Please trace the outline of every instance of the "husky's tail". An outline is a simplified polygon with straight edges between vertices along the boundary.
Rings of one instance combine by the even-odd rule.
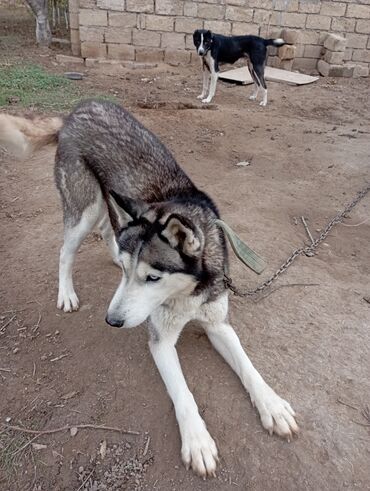
[[[282,46],[289,43],[287,43],[281,38],[277,38],[275,39],[264,39],[264,42],[265,46],[270,46],[270,45],[278,47]]]
[[[21,117],[0,113],[0,146],[19,158],[25,158],[31,154],[36,150],[50,144],[57,144],[59,131],[64,123],[62,117],[42,117],[36,116],[31,118]]]

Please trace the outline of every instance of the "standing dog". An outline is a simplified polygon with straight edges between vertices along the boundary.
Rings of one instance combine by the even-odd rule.
[[[238,375],[259,413],[264,429],[290,439],[298,429],[291,406],[271,389],[254,367],[243,349],[235,332],[228,322],[228,295],[223,282],[227,258],[224,235],[215,223],[219,213],[213,201],[195,186],[163,144],[122,107],[109,102],[90,101],[81,103],[65,120],[53,121],[53,126],[33,127],[22,119],[0,115],[0,137],[6,134],[5,143],[22,146],[57,142],[55,170],[56,184],[61,195],[64,214],[64,242],[60,256],[58,307],[67,312],[78,309],[79,302],[73,286],[72,269],[75,256],[84,238],[97,225],[108,244],[114,261],[122,267],[123,278],[110,303],[106,318],[108,324],[122,328],[134,328],[148,319],[149,343],[151,352],[174,405],[182,441],[182,458],[185,464],[201,476],[214,475],[218,458],[216,444],[207,429],[183,375],[175,346],[181,332],[189,321],[196,320],[203,326],[212,344]]]
[[[260,37],[251,35],[241,36],[225,36],[213,33],[209,30],[200,29],[193,32],[193,40],[198,54],[201,58],[203,71],[203,87],[202,94],[197,97],[205,103],[210,103],[215,94],[219,72],[219,63],[225,63],[232,64],[243,57],[247,57],[249,70],[253,79],[255,86],[254,92],[250,97],[251,100],[256,100],[260,88],[264,96],[260,104],[262,106],[266,106],[267,102],[267,89],[264,75],[264,71],[267,54],[267,46],[272,45],[278,47],[282,46],[286,44],[283,39],[264,39]],[[208,96],[206,97],[209,79],[209,73],[211,80]]]

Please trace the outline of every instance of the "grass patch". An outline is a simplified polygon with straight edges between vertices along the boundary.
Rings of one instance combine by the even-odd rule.
[[[0,80],[0,107],[6,107],[10,105],[27,108],[31,107],[42,110],[66,110],[71,108],[79,101],[87,97],[96,97],[102,99],[114,100],[114,98],[96,94],[87,95],[86,90],[81,87],[78,82],[72,81],[60,75],[50,73],[40,66],[34,65],[13,65],[13,66],[2,68]]]

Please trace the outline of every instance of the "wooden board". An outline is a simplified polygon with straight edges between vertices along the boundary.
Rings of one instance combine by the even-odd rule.
[[[283,82],[296,85],[308,84],[316,81],[320,78],[317,76],[311,76],[303,74],[275,68],[266,66],[265,71],[265,77],[267,81]],[[219,78],[225,80],[238,82],[244,84],[249,84],[254,83],[247,67],[239,68],[220,73]]]

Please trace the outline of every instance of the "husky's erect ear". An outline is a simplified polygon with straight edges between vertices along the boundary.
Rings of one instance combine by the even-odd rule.
[[[113,228],[116,234],[124,227],[130,222],[137,220],[141,215],[145,211],[146,207],[145,203],[140,200],[134,200],[128,197],[122,196],[114,191],[110,191],[109,201],[108,205],[110,218]]]
[[[168,241],[172,247],[177,248],[185,254],[189,256],[198,257],[202,254],[204,246],[204,236],[201,230],[197,227],[187,218],[177,214],[171,214],[168,218],[161,233]]]

